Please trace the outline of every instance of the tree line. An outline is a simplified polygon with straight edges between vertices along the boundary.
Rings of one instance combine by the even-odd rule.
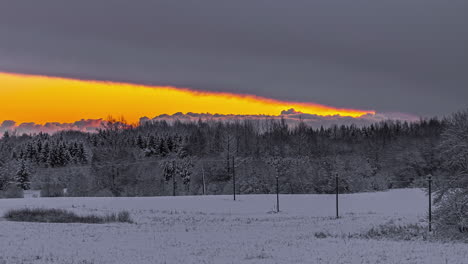
[[[143,195],[166,195],[172,193],[172,172],[181,183],[179,194],[200,194],[204,186],[209,193],[220,194],[230,192],[231,166],[236,166],[239,180],[239,191],[246,193],[269,193],[274,190],[271,178],[278,170],[269,165],[271,158],[278,160],[280,170],[281,191],[287,193],[328,193],[333,191],[334,174],[340,174],[342,192],[353,192],[379,190],[416,185],[419,179],[438,170],[440,162],[436,154],[436,146],[440,143],[442,131],[447,127],[447,121],[433,118],[412,123],[393,121],[380,122],[366,127],[348,126],[333,126],[329,128],[312,128],[301,122],[295,126],[288,126],[284,120],[277,120],[222,122],[201,121],[188,123],[176,121],[172,123],[160,121],[132,127],[116,121],[96,133],[85,133],[73,131],[60,132],[52,135],[44,134],[22,135],[6,132],[0,141],[0,166],[3,188],[17,178],[21,167],[25,167],[22,173],[33,188],[43,189],[45,183],[67,188],[70,194],[91,196],[96,195],[130,196]]]

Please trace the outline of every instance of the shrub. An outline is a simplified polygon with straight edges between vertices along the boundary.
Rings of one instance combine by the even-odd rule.
[[[434,212],[434,222],[436,235],[443,238],[468,240],[468,196],[463,190],[453,190],[448,192],[444,198],[437,203],[436,209]]]
[[[400,225],[396,225],[392,223],[381,225],[372,228],[366,232],[357,236],[361,238],[376,239],[382,239],[405,240],[426,240],[428,236],[427,228],[417,224]]]
[[[314,234],[315,238],[317,238],[321,239],[326,238],[332,235],[329,234],[327,233],[320,231],[322,232],[315,232]]]
[[[122,211],[118,213],[117,217],[117,221],[120,222],[125,222],[132,223],[133,221],[131,220],[130,213],[127,211]]]
[[[5,190],[0,192],[0,198],[23,198],[24,196],[23,191],[24,190],[19,187],[13,184],[10,184]]]
[[[62,223],[92,223],[96,224],[103,223],[116,222],[120,222],[133,223],[130,217],[130,215],[127,211],[123,211],[118,214],[113,213],[104,216],[94,215],[80,216],[72,212],[61,209],[49,209],[37,208],[33,209],[27,208],[22,209],[14,209],[9,211],[5,213],[4,218],[11,221],[30,222]]]

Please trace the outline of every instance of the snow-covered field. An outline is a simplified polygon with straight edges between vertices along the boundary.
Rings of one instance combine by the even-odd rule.
[[[400,241],[348,238],[348,234],[356,234],[364,232],[375,226],[393,221],[397,223],[426,223],[427,199],[423,191],[415,189],[404,189],[384,192],[340,195],[340,211],[342,218],[335,220],[335,195],[280,195],[280,214],[273,213],[276,200],[274,195],[242,195],[234,202],[231,196],[162,197],[138,198],[36,198],[0,200],[0,215],[10,208],[35,207],[68,209],[81,214],[103,214],[127,209],[131,214],[135,224],[114,223],[110,224],[66,224],[28,223],[0,221],[0,263],[79,263],[83,264],[100,263],[323,263],[464,263],[468,263],[468,244],[419,241]],[[318,232],[329,233],[332,237],[316,238]]]

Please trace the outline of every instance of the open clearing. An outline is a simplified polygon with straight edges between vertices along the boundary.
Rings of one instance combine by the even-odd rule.
[[[100,263],[320,263],[448,263],[468,263],[468,244],[433,242],[419,240],[401,241],[348,238],[350,234],[360,234],[375,226],[392,221],[397,224],[417,223],[426,225],[427,197],[421,189],[401,189],[383,192],[340,195],[340,219],[335,219],[335,195],[280,195],[280,214],[273,213],[276,199],[274,195],[239,195],[237,201],[233,201],[231,196],[205,196],[117,198],[33,198],[0,200],[0,213],[19,208],[51,208],[66,209],[79,214],[104,214],[128,210],[136,223],[85,224],[32,223],[0,221],[0,263],[79,263],[83,264]],[[318,238],[314,235],[320,231],[332,236]]]

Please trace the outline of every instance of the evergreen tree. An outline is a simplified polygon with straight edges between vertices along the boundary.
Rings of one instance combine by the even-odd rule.
[[[87,164],[88,162],[88,160],[84,146],[83,142],[82,144],[81,142],[78,147],[77,153],[76,155],[76,159],[79,164]]]
[[[48,165],[48,164],[50,153],[49,143],[47,142],[46,142],[43,147],[42,151],[40,155],[40,159],[41,163]]]
[[[6,140],[10,138],[10,134],[9,131],[5,131],[3,135],[2,139],[5,139]]]
[[[26,190],[30,189],[30,173],[28,169],[24,160],[21,160],[17,171],[15,176],[15,180],[17,184],[18,187],[24,189],[22,190]]]
[[[43,148],[42,143],[42,141],[39,137],[39,139],[36,143],[36,149],[35,160],[33,160],[37,163],[41,163],[41,157]]]
[[[146,145],[141,135],[139,134],[137,138],[137,142],[136,143],[138,147],[142,149],[146,148]]]
[[[166,143],[163,138],[160,138],[158,149],[159,154],[161,157],[165,157],[169,152],[168,148],[166,144]]]
[[[171,137],[167,137],[166,139],[166,143],[168,151],[168,152],[172,152],[174,149],[174,143],[172,138]]]

